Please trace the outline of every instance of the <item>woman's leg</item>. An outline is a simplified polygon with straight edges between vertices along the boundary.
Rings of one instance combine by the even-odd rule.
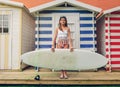
[[[60,75],[60,79],[63,79],[64,77],[64,71],[62,69],[60,73],[62,73]],[[56,46],[58,49],[62,49],[62,45],[61,44],[57,44]]]
[[[68,78],[67,73],[65,70],[61,70],[61,73],[60,78],[63,79],[63,78],[67,79]],[[69,47],[69,45],[68,44],[60,45],[62,44],[57,44],[57,48],[66,49],[70,48]]]
[[[65,80],[66,79],[68,78],[66,70],[63,70]],[[69,47],[69,45],[68,44],[64,44],[64,49],[68,49]]]

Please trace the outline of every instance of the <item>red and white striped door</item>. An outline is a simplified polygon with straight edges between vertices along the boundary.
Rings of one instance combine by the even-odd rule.
[[[108,65],[110,66],[107,66],[107,70],[111,70],[109,71],[114,70],[120,70],[120,12],[113,12],[113,13],[106,15],[105,21],[105,25],[106,33],[105,31],[106,35],[105,33],[106,37],[105,36],[106,40],[106,57],[109,58],[109,64]]]

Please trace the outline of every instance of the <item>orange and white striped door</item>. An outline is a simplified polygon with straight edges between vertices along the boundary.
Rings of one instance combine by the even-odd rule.
[[[12,49],[11,45],[12,47],[11,42],[11,16],[12,12],[7,10],[0,10],[0,69],[11,69],[12,68],[11,64],[12,66],[11,59],[12,61],[11,55]]]

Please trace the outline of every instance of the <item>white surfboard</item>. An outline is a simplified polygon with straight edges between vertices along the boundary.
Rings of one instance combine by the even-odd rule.
[[[33,66],[39,67],[52,69],[57,70],[83,70],[94,69],[102,67],[106,65],[107,63],[107,59],[103,56],[97,53],[85,50],[74,49],[73,53],[72,51],[71,53],[69,49],[55,49],[55,52],[52,52],[51,49],[39,49],[41,50],[33,51],[23,54],[21,57],[23,63],[24,62],[26,64]]]

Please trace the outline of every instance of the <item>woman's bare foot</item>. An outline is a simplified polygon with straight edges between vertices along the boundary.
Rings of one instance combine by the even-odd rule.
[[[64,73],[65,72],[61,71],[60,79],[63,79],[64,77]]]
[[[68,72],[64,71],[64,78],[67,79],[68,79],[67,73]]]
[[[60,76],[60,79],[63,79],[64,77],[64,75],[62,73]]]

